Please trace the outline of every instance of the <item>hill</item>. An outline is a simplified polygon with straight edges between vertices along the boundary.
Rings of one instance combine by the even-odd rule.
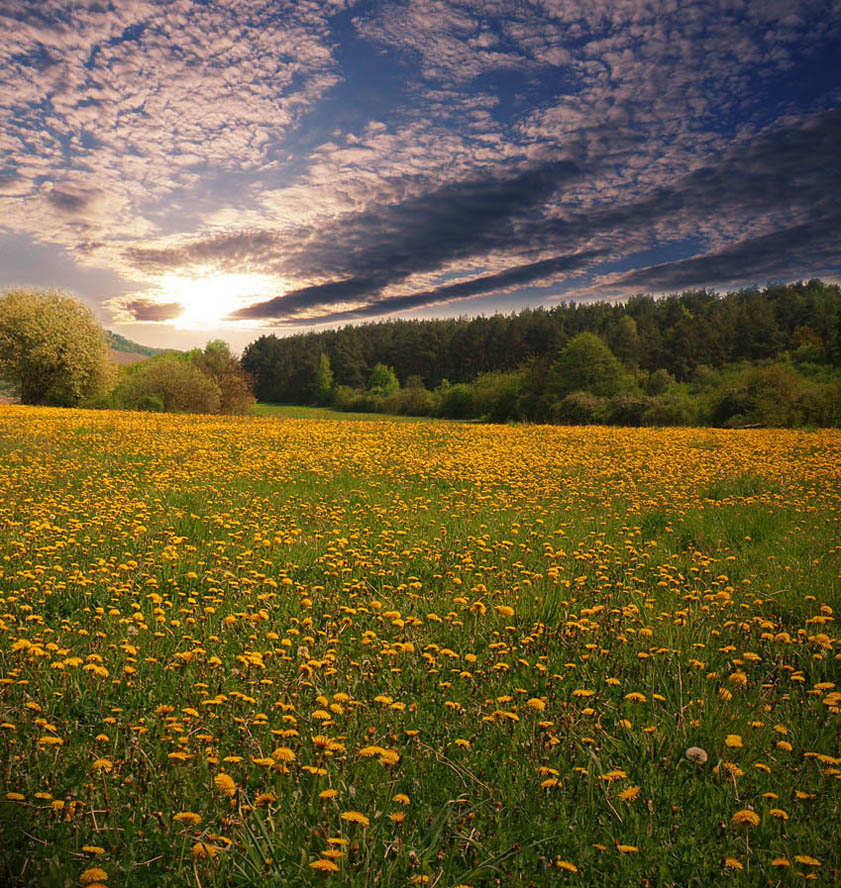
[[[111,331],[106,331],[109,347],[112,351],[112,358],[119,363],[134,363],[134,361],[129,361],[116,357],[113,352],[128,354],[138,356],[138,360],[168,353],[174,353],[178,350],[162,348],[157,348],[143,345]]]

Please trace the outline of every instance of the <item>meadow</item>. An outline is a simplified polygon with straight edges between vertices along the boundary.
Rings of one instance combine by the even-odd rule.
[[[841,867],[841,640],[836,623],[841,587],[841,433],[834,431],[585,428],[353,421],[276,416],[225,418],[0,406],[0,884],[14,886],[332,886],[662,886],[837,884]]]

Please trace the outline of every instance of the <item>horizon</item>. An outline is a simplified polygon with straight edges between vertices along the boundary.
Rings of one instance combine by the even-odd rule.
[[[144,345],[186,349],[220,337],[239,349],[262,334],[285,334],[369,321],[486,315],[581,301],[621,301],[640,293],[660,296],[691,289],[727,290],[814,278],[841,281],[841,169],[841,66],[827,63],[841,39],[838,2],[762,4],[688,2],[663,13],[635,0],[620,4],[431,2],[278,4],[265,0],[240,9],[213,2],[140,0],[117,11],[86,1],[71,9],[51,0],[34,7],[0,8],[7,38],[0,50],[0,149],[0,286],[60,288],[83,300],[107,329]]]

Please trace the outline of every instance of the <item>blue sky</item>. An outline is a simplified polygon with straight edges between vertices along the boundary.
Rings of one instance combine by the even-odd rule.
[[[106,326],[147,344],[188,347],[220,335],[239,348],[258,335],[391,317],[432,317],[504,311],[566,299],[616,299],[702,287],[721,289],[814,277],[841,280],[841,0],[741,2],[737,0],[594,0],[448,0],[276,2],[272,0],[77,0],[0,0],[0,285],[59,287],[83,298]]]

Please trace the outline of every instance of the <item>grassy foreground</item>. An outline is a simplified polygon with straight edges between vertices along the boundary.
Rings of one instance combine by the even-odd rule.
[[[838,883],[841,785],[841,644],[836,619],[841,581],[841,433],[531,427],[261,418],[232,419],[0,407],[0,884],[17,886],[334,885],[363,886],[670,885]]]

